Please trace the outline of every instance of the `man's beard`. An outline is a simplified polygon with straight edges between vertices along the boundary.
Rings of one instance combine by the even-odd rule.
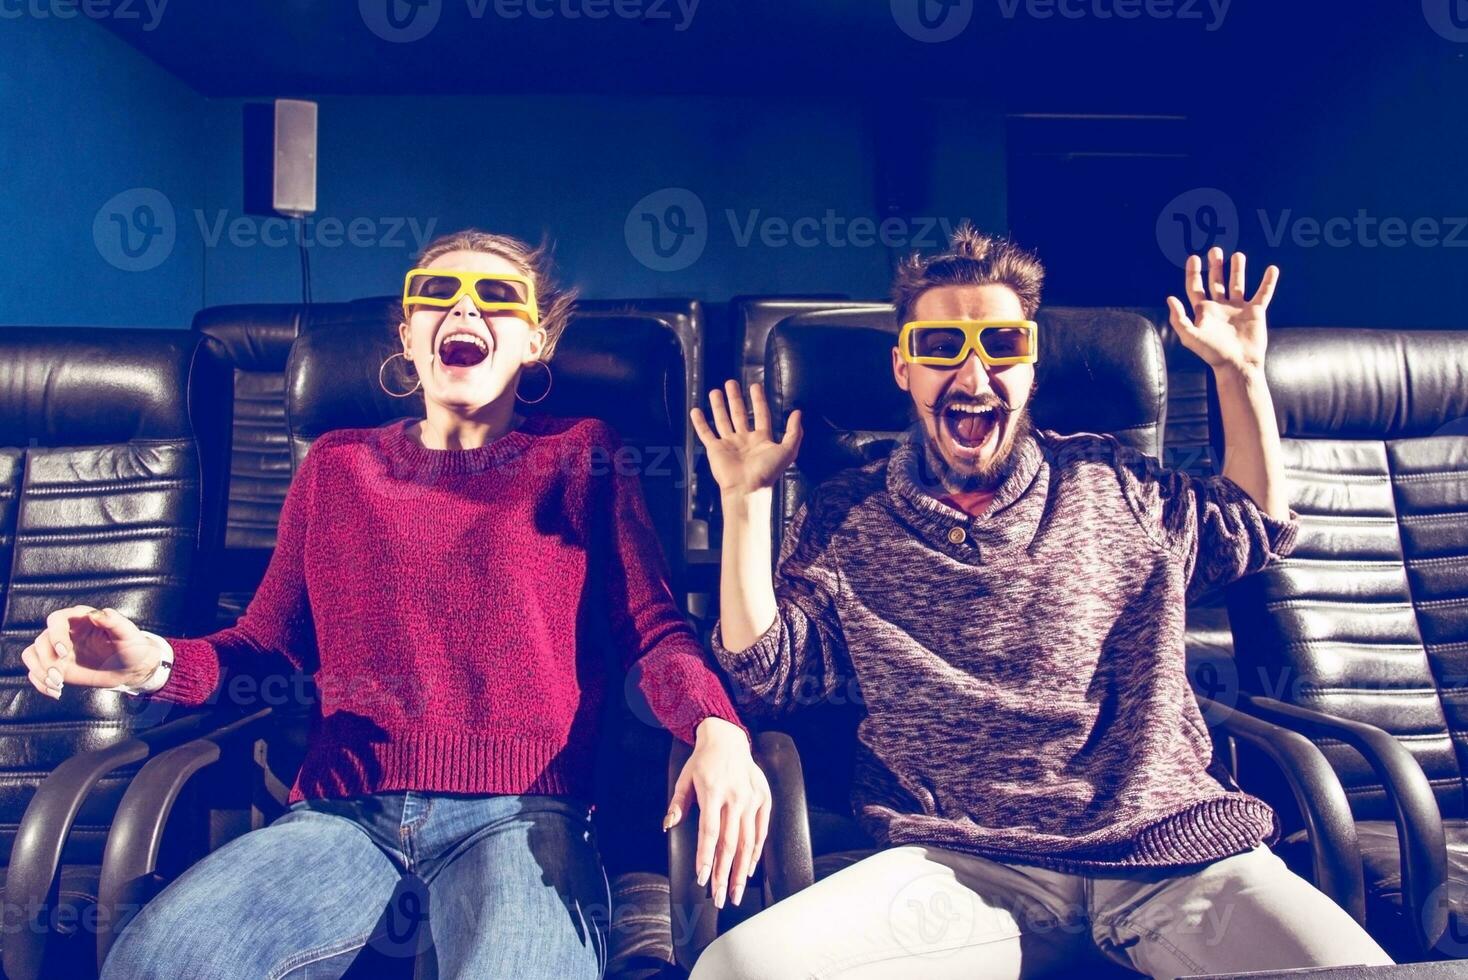
[[[1027,403],[1014,413],[1008,412],[996,398],[991,404],[1001,413],[996,425],[1010,430],[1002,434],[999,447],[993,456],[980,462],[975,468],[959,470],[950,465],[925,428],[920,425],[923,445],[924,475],[949,494],[989,491],[996,489],[1013,473],[1019,462],[1019,449],[1032,434],[1033,426]],[[934,409],[934,422],[937,427],[944,426],[943,411],[950,402],[974,400],[958,398],[946,400]]]

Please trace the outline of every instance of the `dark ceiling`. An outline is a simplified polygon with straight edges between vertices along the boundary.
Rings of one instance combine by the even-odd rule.
[[[1323,85],[1346,84],[1371,61],[1404,57],[1462,59],[1461,45],[1449,45],[1429,29],[1415,0],[1369,21],[1351,11],[1368,5],[1300,3],[1293,0],[945,0],[972,15],[961,35],[945,43],[923,43],[900,30],[895,10],[918,0],[377,0],[169,0],[155,24],[147,17],[103,21],[110,29],[206,96],[250,96],[411,93],[565,93],[718,94],[759,96],[850,95],[863,98],[956,97],[1001,104],[1008,110],[1163,112],[1205,109],[1210,101],[1230,115],[1249,111],[1230,100],[1272,97],[1285,90],[1306,100]],[[1117,10],[1171,10],[1169,15],[1122,19]]]

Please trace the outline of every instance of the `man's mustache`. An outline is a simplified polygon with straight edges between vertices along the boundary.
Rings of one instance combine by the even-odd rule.
[[[951,393],[945,396],[940,397],[928,406],[931,413],[935,415],[941,414],[951,407],[962,405],[969,405],[981,408],[991,408],[1008,416],[1012,411],[1011,407],[996,394],[991,392],[984,396],[975,397],[964,394]]]

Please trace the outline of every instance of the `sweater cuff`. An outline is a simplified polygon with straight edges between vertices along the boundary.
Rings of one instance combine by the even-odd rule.
[[[727,648],[722,641],[722,622],[716,623],[711,635],[711,646],[715,657],[721,666],[737,680],[743,680],[750,672],[765,677],[778,661],[778,654],[784,641],[784,619],[778,612],[771,625],[748,647],[742,650],[734,651]]]
[[[1262,510],[1259,511],[1259,517],[1268,537],[1271,559],[1281,559],[1287,557],[1294,551],[1299,528],[1299,514],[1291,508],[1285,520],[1273,518]]]
[[[1271,516],[1253,500],[1251,496],[1231,478],[1219,474],[1218,484],[1225,489],[1225,493],[1252,509],[1257,516],[1265,533],[1268,546],[1268,556],[1271,561],[1288,557],[1294,550],[1299,529],[1300,515],[1291,507],[1286,519],[1278,519]]]
[[[217,653],[208,641],[201,639],[167,638],[174,654],[173,669],[167,683],[158,690],[146,696],[160,700],[192,707],[200,706],[208,702],[219,683],[219,665]]]
[[[724,706],[712,704],[700,705],[700,712],[695,712],[698,717],[686,734],[672,733],[690,745],[696,745],[697,731],[700,724],[709,717],[717,717],[734,725],[742,731],[752,751],[752,737],[747,727],[738,716],[737,712],[733,708],[726,700]]]
[[[657,655],[642,658],[633,667],[639,674],[636,684],[658,724],[689,745],[696,745],[696,728],[706,717],[718,717],[740,727],[749,739],[749,734],[704,649],[690,634],[685,647],[681,642],[671,656]]]

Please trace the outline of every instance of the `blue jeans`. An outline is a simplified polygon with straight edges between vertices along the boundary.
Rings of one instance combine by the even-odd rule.
[[[126,928],[106,961],[103,978],[336,978],[360,956],[406,959],[413,956],[413,925],[426,917],[441,977],[600,978],[605,968],[610,899],[587,804],[569,798],[531,795],[462,796],[394,792],[343,800],[316,800],[299,803],[271,826],[242,836],[197,863],[147,905]],[[411,976],[411,964],[400,962],[402,977]]]

